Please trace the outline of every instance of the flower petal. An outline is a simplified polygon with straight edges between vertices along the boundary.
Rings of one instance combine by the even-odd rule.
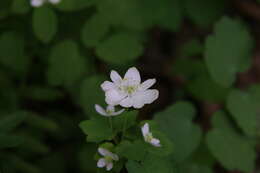
[[[106,116],[108,116],[107,112],[99,105],[97,103],[95,106],[96,112],[97,112],[101,115]]]
[[[161,147],[160,142],[161,141],[155,138],[154,137],[151,141],[151,144],[156,147]]]
[[[142,128],[141,128],[143,136],[145,137],[149,132],[149,124],[147,123],[146,122]]]
[[[109,162],[106,166],[106,170],[109,171],[113,168],[113,162]]]
[[[104,148],[98,148],[98,151],[102,156],[106,156],[111,155],[111,152]]]
[[[119,115],[125,111],[125,109],[122,109],[119,111],[111,113],[112,117],[113,116]]]
[[[103,84],[102,82],[101,87],[103,91],[107,91],[115,88],[115,84],[111,82],[107,81],[103,82]]]
[[[103,158],[102,158],[98,160],[97,165],[98,168],[102,168],[106,166],[106,160]]]
[[[154,89],[153,90],[149,89],[150,90],[143,91],[136,93],[134,97],[133,98],[133,107],[138,109],[143,107],[146,104],[150,104],[156,100],[159,96],[159,91]]]
[[[118,161],[119,159],[118,155],[117,154],[113,154],[112,158],[114,159],[112,160]]]
[[[116,71],[112,70],[110,74],[110,77],[113,82],[117,84],[118,83],[122,81],[122,78],[121,77]]]
[[[128,108],[133,106],[133,99],[130,97],[128,97],[124,99],[120,102],[120,104],[123,108],[124,107]]]
[[[110,90],[105,93],[106,97],[105,100],[108,105],[114,105],[112,106],[118,105],[120,101],[126,97],[126,94],[122,93],[119,93],[117,90],[113,89],[111,90]]]
[[[124,79],[129,79],[137,81],[139,85],[141,83],[141,79],[139,71],[134,67],[133,67],[129,69],[126,73],[124,77]]]
[[[39,7],[43,5],[44,1],[45,0],[31,0],[31,6],[35,7]]]
[[[149,79],[147,80],[141,84],[140,89],[142,91],[144,91],[148,89],[156,83],[156,79]]]

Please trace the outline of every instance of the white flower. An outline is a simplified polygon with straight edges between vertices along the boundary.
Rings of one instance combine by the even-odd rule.
[[[31,0],[31,6],[35,7],[39,7],[43,5],[44,3],[48,2],[52,4],[57,4],[62,0]]]
[[[161,147],[160,140],[153,137],[153,136],[149,129],[149,124],[147,123],[146,122],[142,128],[142,132],[144,139],[147,143],[149,143],[154,146],[157,147]]]
[[[97,167],[101,168],[106,167],[106,170],[109,171],[113,168],[113,161],[118,161],[119,159],[118,155],[115,154],[111,152],[106,149],[102,148],[98,148],[98,152],[103,156],[105,157],[99,159],[97,163]]]
[[[156,80],[155,79],[151,79],[144,81],[146,82],[141,83],[141,79],[139,71],[134,67],[131,67],[126,73],[123,79],[121,77],[117,72],[112,70],[110,76],[112,82],[108,81],[105,81],[101,86],[104,91],[105,91],[106,99],[107,104],[112,105],[120,105],[123,107],[128,107],[141,108],[146,104],[150,104],[158,98],[159,94],[158,90],[154,89],[149,89],[151,86],[155,84]]]
[[[42,6],[45,1],[46,0],[31,0],[31,6],[35,7],[39,7]]]
[[[106,110],[99,105],[97,103],[95,106],[96,111],[101,115],[108,117],[111,116],[115,116],[120,114],[124,112],[124,109],[122,109],[119,111],[115,112],[115,107],[111,105],[108,105],[106,109]]]

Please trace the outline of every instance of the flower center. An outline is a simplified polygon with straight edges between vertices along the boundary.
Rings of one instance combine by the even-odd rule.
[[[106,114],[110,114],[109,115],[113,113],[113,112],[114,111],[110,110],[105,111],[108,113]]]
[[[153,137],[152,133],[147,133],[149,134],[145,135],[145,139],[147,142],[151,142],[153,138]]]
[[[139,84],[137,81],[130,79],[123,79],[119,86],[118,85],[119,90],[125,93],[129,96],[132,95],[138,90]]]
[[[131,86],[124,86],[123,91],[124,89],[124,93],[125,92],[129,95],[134,94],[132,93],[136,92],[137,86],[133,86],[135,85]]]
[[[104,159],[108,162],[112,162],[113,160],[114,159],[110,156],[105,156]]]

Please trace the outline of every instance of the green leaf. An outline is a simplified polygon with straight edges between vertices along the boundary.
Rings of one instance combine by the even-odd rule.
[[[12,131],[14,129],[22,123],[27,117],[28,116],[26,112],[25,112],[19,111],[21,112],[15,112],[11,114],[9,114],[5,116],[0,118],[0,131],[1,133],[6,132]]]
[[[82,40],[85,46],[88,47],[94,47],[98,45],[103,38],[104,40],[104,38],[106,34],[109,30],[109,23],[105,20],[104,20],[103,16],[96,14],[86,21],[82,29]]]
[[[3,33],[0,37],[0,63],[1,63],[11,69],[20,74],[20,73],[24,74],[28,69],[29,62],[29,58],[25,55],[25,50],[24,52],[25,46],[25,41],[23,37],[19,34],[15,32],[5,32],[7,33]]]
[[[105,99],[104,93],[101,88],[100,85],[105,81],[105,77],[103,76],[96,75],[85,79],[81,84],[80,89],[80,96],[79,94],[80,100],[80,104],[82,108],[88,116],[92,117],[97,116],[101,116],[96,113],[94,106],[96,104],[104,105],[104,97]]]
[[[8,16],[10,11],[9,11],[11,7],[12,3],[13,2],[8,0],[6,1],[1,1],[0,4],[0,19],[2,19]]]
[[[54,132],[54,133],[59,131],[59,125],[53,120],[48,117],[39,115],[34,113],[31,113],[27,115],[26,123],[30,126],[35,128],[39,130],[47,131],[48,132],[52,132],[50,133]]]
[[[12,12],[16,14],[24,14],[28,12],[29,12],[30,8],[30,2],[27,0],[14,0],[12,4]]]
[[[142,30],[145,26],[146,28],[146,22],[143,18],[143,14],[142,7],[140,1],[136,0],[107,0],[99,2],[97,7],[99,12],[103,19],[107,21],[111,24],[115,26],[122,26],[131,29],[138,30]]]
[[[144,160],[145,156],[147,153],[147,148],[148,144],[144,143],[144,141],[138,140],[137,141],[131,142],[127,141],[123,141],[118,145],[116,149],[116,153],[120,155],[118,156],[124,157],[130,160],[140,161]]]
[[[179,29],[181,25],[182,21],[184,17],[184,12],[183,5],[181,0],[162,0],[159,2],[155,0],[153,0],[154,5],[155,9],[151,9],[149,15],[154,16],[156,19],[156,24],[158,24],[162,26],[162,27],[174,32],[177,32]],[[151,1],[147,0],[146,0],[148,7],[151,3]],[[156,14],[155,12],[156,10]]]
[[[254,146],[252,146],[251,141],[247,138],[236,132],[232,125],[224,112],[218,112],[213,115],[213,124],[214,128],[207,134],[206,140],[209,148],[212,153],[217,159],[226,169],[231,170],[239,170],[243,172],[252,172],[254,169],[254,164],[256,157],[255,151],[254,150]]]
[[[95,155],[97,150],[98,150],[97,145],[92,143],[86,143],[85,146],[80,149],[80,153],[79,151],[78,154],[79,165],[83,173],[84,172],[95,172],[97,168],[96,165],[96,161],[93,159]],[[86,164],[87,163],[89,164]]]
[[[143,53],[143,47],[141,39],[136,35],[132,34],[133,33],[121,32],[123,33],[119,33],[112,35],[97,46],[96,52],[99,58],[105,61],[106,62],[113,64],[125,64],[135,60]]]
[[[60,3],[55,6],[58,9],[62,11],[68,12],[73,11],[83,10],[83,9],[92,5],[96,3],[95,2],[98,0],[62,0]]]
[[[19,147],[19,149],[23,152],[37,154],[45,154],[49,152],[50,150],[50,148],[45,144],[37,138],[35,137],[30,136],[27,134],[22,134],[18,133],[20,137],[21,136],[24,140],[24,141]]]
[[[51,88],[39,86],[32,86],[27,88],[23,91],[25,95],[25,97],[33,100],[46,101],[51,101],[56,100],[62,97],[63,97],[63,93],[59,90]]]
[[[182,48],[181,49],[181,55],[182,57],[186,57],[195,56],[201,54],[203,52],[204,48],[202,44],[198,39],[193,39],[184,44]]]
[[[24,139],[22,137],[14,135],[6,134],[0,134],[0,149],[7,148],[11,148],[19,146],[20,144],[24,142]]]
[[[257,114],[255,108],[254,103],[251,96],[247,93],[242,91],[236,90],[232,90],[234,91],[231,91],[227,99],[227,108],[228,110],[235,120],[240,128],[244,131],[246,135],[253,136],[257,135],[256,134],[257,123],[256,118],[257,120]]]
[[[176,161],[181,162],[185,160],[198,146],[200,143],[202,133],[201,130],[198,125],[194,125],[192,121],[195,115],[195,109],[190,103],[186,102],[180,102],[169,107],[164,111],[156,114],[155,116],[155,120],[158,124],[161,130],[170,138],[174,145],[174,152],[173,156]]]
[[[85,68],[86,63],[83,58],[80,54],[78,45],[73,41],[71,40],[68,40],[61,42],[54,46],[51,52],[49,59],[49,65],[47,73],[47,76],[49,84],[55,86],[62,85],[69,86],[75,84],[84,74],[86,69]]]
[[[202,75],[207,74],[207,70],[204,63],[201,61],[196,59],[190,58],[177,58],[172,68],[172,73],[173,71],[174,75],[177,75],[183,78],[185,79],[183,80],[190,80]]]
[[[165,135],[159,131],[157,131],[153,130],[152,132],[154,137],[160,140],[161,147],[155,148],[150,143],[148,146],[147,151],[152,154],[158,156],[162,157],[167,156],[171,154],[173,154],[174,156],[175,150],[175,143],[172,142],[172,140],[170,140],[168,136]]]
[[[260,85],[258,84],[253,84],[251,87],[250,85],[249,92],[251,96],[253,101],[254,101],[255,105],[255,107],[259,107],[260,105]]]
[[[227,7],[228,3],[228,1],[224,0],[210,0],[212,1],[204,0],[199,0],[195,1],[191,0],[185,0],[185,9],[188,16],[194,23],[201,27],[207,27],[211,24],[215,22],[217,19],[223,15]]]
[[[148,154],[143,162],[138,162],[130,160],[127,162],[126,167],[128,171],[128,173],[173,173],[175,168],[174,167],[173,163],[170,159],[162,157],[155,156]]]
[[[39,168],[35,165],[32,163],[30,163],[15,155],[12,155],[11,161],[14,168],[15,166],[16,170],[16,171],[30,173],[41,173],[40,168]]]
[[[112,118],[113,125],[113,129],[115,133],[122,131],[123,131],[124,128],[126,130],[136,124],[137,114],[138,116],[138,111],[126,111],[121,114],[117,116],[113,117]]]
[[[211,169],[210,167],[203,165],[201,165],[193,163],[189,163],[189,164],[182,165],[182,167],[180,169],[179,173],[213,173],[212,167]]]
[[[111,140],[113,135],[112,130],[109,123],[109,119],[107,118],[103,118],[101,119],[97,119],[87,120],[80,123],[80,127],[87,136],[87,141],[90,142],[100,142],[106,140]]]
[[[224,87],[230,87],[234,82],[236,78],[236,73],[239,72],[242,65],[246,60],[250,58],[250,54],[252,49],[253,41],[249,33],[244,25],[237,21],[227,17],[223,17],[215,26],[215,34],[208,37],[206,41],[206,45],[205,58],[208,69],[213,80],[220,85]]]
[[[40,40],[45,43],[49,43],[53,38],[55,35],[57,31],[58,20],[56,15],[54,11],[50,8],[46,7],[43,7],[39,8],[35,8],[33,12],[33,17],[32,21],[33,29],[35,36]]]
[[[208,75],[203,74],[190,81],[187,86],[189,92],[196,98],[203,101],[207,101],[215,103],[220,103],[224,101],[229,91],[228,89],[223,87],[214,82]]]

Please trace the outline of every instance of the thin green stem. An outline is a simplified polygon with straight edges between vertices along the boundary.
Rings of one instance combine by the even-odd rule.
[[[113,117],[109,116],[109,121],[112,132],[113,134],[113,125],[112,118]]]
[[[127,117],[125,115],[123,125],[122,139],[122,141],[125,135],[127,122]]]

